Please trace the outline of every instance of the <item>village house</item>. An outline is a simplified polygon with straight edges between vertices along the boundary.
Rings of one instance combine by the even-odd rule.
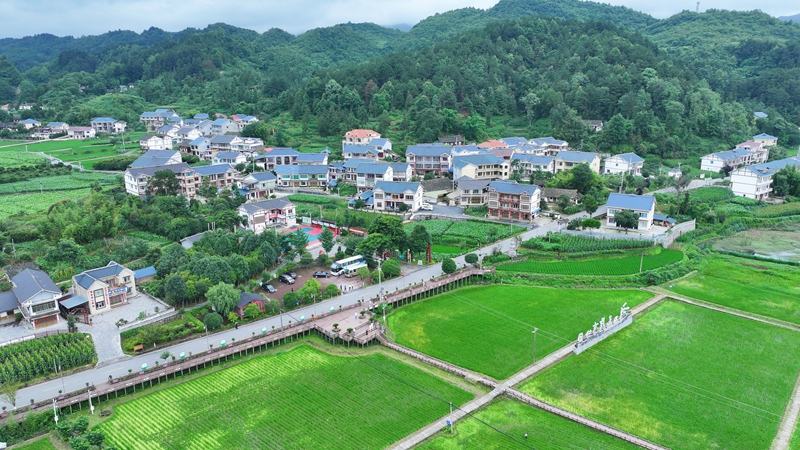
[[[178,140],[179,138],[178,131],[182,128],[176,124],[168,124],[161,127],[156,130],[156,135],[161,137],[167,136],[174,140]]]
[[[333,163],[333,167],[339,167],[339,164],[341,164],[342,171],[341,174],[341,179],[345,181],[355,183],[357,180],[357,169],[360,165],[365,164],[372,164],[376,162],[369,159],[354,158],[348,160],[344,163]]]
[[[65,133],[68,131],[69,127],[70,126],[66,123],[62,122],[49,122],[46,126],[51,129],[51,130],[53,134],[58,133]]]
[[[200,166],[193,168],[195,179],[195,184],[197,188],[210,185],[218,188],[218,190],[225,189],[230,189],[234,187],[238,172],[229,164],[214,164],[216,165]]]
[[[641,176],[641,171],[645,160],[634,153],[623,153],[605,159],[604,174],[626,174],[636,176]]]
[[[79,139],[87,139],[96,137],[96,132],[94,128],[90,127],[69,127],[67,133],[70,138]]]
[[[240,114],[235,114],[231,116],[232,121],[238,126],[238,131],[240,132],[248,125],[258,122],[260,120],[255,116],[246,115]]]
[[[523,178],[528,178],[539,171],[550,173],[554,173],[555,167],[554,157],[548,156],[529,154],[522,154],[514,153],[511,158],[510,169],[512,173],[518,170]]]
[[[489,154],[483,155],[459,156],[452,158],[453,174],[453,179],[458,179],[463,177],[467,177],[478,180],[484,180],[507,179],[509,175],[510,162],[496,156]]]
[[[110,310],[111,307],[123,304],[129,301],[129,298],[137,295],[137,291],[133,271],[112,261],[107,266],[85,271],[72,277],[72,285],[75,296],[68,300],[72,309],[79,300],[72,300],[77,296],[88,304],[89,313],[94,314]]]
[[[378,181],[393,181],[393,170],[390,164],[386,163],[373,163],[362,163],[358,165],[355,171],[356,175],[356,185],[359,190],[365,190],[373,188]]]
[[[295,163],[299,165],[328,165],[328,153],[320,152],[322,153],[299,153],[295,159]]]
[[[197,156],[202,160],[209,161],[213,159],[210,148],[210,140],[204,137],[200,137],[195,139],[188,143],[188,147],[181,147],[181,151],[185,151],[190,154]]]
[[[251,304],[256,305],[261,313],[265,312],[265,299],[258,294],[246,292],[242,292],[239,296],[239,300],[235,307],[235,312],[242,320],[245,316],[244,311],[247,306]]]
[[[527,138],[521,137],[506,137],[499,140],[506,144],[508,148],[515,148],[527,144]]]
[[[477,148],[486,149],[506,148],[510,146],[506,143],[500,140],[490,140],[479,144],[477,144]]]
[[[245,219],[242,228],[253,232],[259,234],[267,229],[279,226],[284,227],[290,227],[297,224],[296,217],[296,207],[288,200],[284,198],[274,199],[242,204],[238,209],[239,215]]]
[[[151,112],[143,112],[139,117],[139,122],[145,124],[149,130],[154,130],[170,123],[183,123],[183,120],[174,110],[170,109],[161,108]]]
[[[33,128],[39,127],[41,126],[41,122],[35,119],[29,118],[27,119],[21,120],[20,119],[19,124],[23,126],[24,129],[29,130]]]
[[[119,120],[109,117],[97,117],[91,121],[91,127],[94,128],[96,133],[104,133],[117,134],[124,133],[127,125],[125,121]]]
[[[604,126],[604,125],[603,121],[599,120],[582,120],[583,124],[588,128],[590,132],[594,133],[598,133],[602,131]]]
[[[778,138],[765,133],[760,134],[752,137],[752,140],[757,143],[763,144],[765,146],[776,146],[778,142]]]
[[[242,153],[230,151],[219,151],[212,157],[212,164],[229,164],[235,166],[239,164],[245,164],[247,160],[246,156]]]
[[[631,211],[639,216],[638,225],[637,229],[641,231],[646,231],[652,229],[654,218],[656,201],[654,197],[650,196],[642,196],[626,194],[611,193],[606,203],[607,211],[607,220],[606,225],[609,227],[618,227],[614,218],[616,213],[623,210]]]
[[[295,165],[298,157],[300,153],[290,148],[271,148],[266,149],[266,153],[259,155],[255,157],[256,164],[260,166],[265,170],[273,170],[278,166],[282,166]]]
[[[391,163],[389,164],[392,169],[392,181],[410,182],[413,177],[413,173],[412,166],[407,163]]]
[[[202,137],[202,134],[200,130],[193,126],[183,126],[178,129],[176,133],[178,139],[183,140],[193,140]]]
[[[129,194],[142,196],[147,195],[147,182],[154,176],[156,172],[167,170],[171,171],[175,174],[180,186],[180,194],[188,198],[193,198],[195,195],[195,173],[185,162],[178,164],[173,164],[135,168],[130,168],[125,171],[124,178],[126,190]]]
[[[371,130],[363,129],[356,129],[348,131],[344,136],[344,140],[342,142],[343,146],[348,144],[359,145],[368,145],[374,139],[379,138],[382,136],[375,131]]]
[[[220,118],[211,122],[210,131],[210,135],[223,135],[231,133],[239,133],[239,125],[229,119]]]
[[[383,152],[375,149],[367,145],[345,144],[343,146],[342,155],[345,160],[356,158],[361,159],[368,159],[373,161],[377,161],[383,158]]]
[[[570,170],[576,166],[584,163],[588,164],[592,171],[596,173],[600,173],[600,158],[596,153],[590,152],[566,151],[559,151],[554,158],[555,168],[555,173],[557,173]]]
[[[139,140],[140,147],[144,150],[171,150],[173,146],[173,141],[172,137],[168,136],[160,136],[145,134]]]
[[[492,181],[488,188],[487,195],[488,217],[503,218],[524,221],[533,221],[536,217],[540,209],[540,199],[541,191],[536,185],[530,185],[520,184],[514,181]]]
[[[264,144],[262,140],[258,138],[236,136],[230,143],[230,150],[243,153],[249,157],[253,157],[264,150]]]
[[[381,158],[388,159],[393,159],[395,155],[392,151],[392,142],[387,138],[373,138],[369,144],[370,148],[378,152]]]
[[[31,138],[36,139],[48,139],[51,135],[56,133],[50,128],[45,126],[45,127],[34,128],[34,131],[30,134]]]
[[[201,132],[204,137],[210,137],[212,134],[212,121],[208,120],[209,119],[205,119],[196,124],[196,128]]]
[[[788,166],[792,166],[800,168],[800,156],[796,156],[779,160],[741,167],[731,172],[731,189],[736,196],[746,197],[752,199],[763,200],[769,197],[772,190],[772,178],[775,173]]]
[[[488,198],[488,188],[491,182],[488,180],[476,180],[466,177],[456,179],[457,188],[456,191],[456,198],[459,206],[465,207],[486,205]]]
[[[423,201],[423,191],[421,183],[382,181],[377,181],[373,189],[373,210],[400,211],[400,205],[405,205],[408,210],[415,213],[421,206]]]
[[[138,158],[131,164],[130,168],[136,168],[154,166],[158,166],[174,164],[181,164],[182,160],[180,152],[171,150],[148,150],[145,154]]]
[[[450,173],[451,164],[450,147],[443,144],[419,144],[410,146],[406,149],[406,159],[407,163],[411,164],[416,175],[425,176],[428,172],[432,172],[435,176],[443,176]]]
[[[439,137],[439,143],[446,145],[464,145],[465,141],[462,135],[452,135],[450,136]]]
[[[550,156],[555,156],[559,152],[564,151],[569,149],[569,145],[567,141],[559,140],[552,137],[544,137],[540,138],[536,138],[528,140],[528,144],[535,148],[543,150],[545,155]]]
[[[277,177],[270,172],[258,172],[250,174],[239,179],[238,184],[240,188],[240,192],[246,197],[248,201],[255,200],[259,200],[265,197],[269,197],[273,195],[276,187]]]
[[[717,173],[724,169],[726,172],[730,172],[741,166],[755,163],[758,154],[743,148],[738,148],[728,151],[718,152],[703,156],[701,159],[701,165],[700,169],[703,171],[713,172]]]
[[[277,187],[305,188],[322,189],[327,185],[328,177],[328,170],[327,166],[308,165],[300,166],[295,164],[290,166],[277,166],[273,169],[277,177]]]
[[[581,196],[577,190],[571,189],[567,189],[549,188],[545,187],[541,189],[542,191],[541,198],[548,203],[557,203],[562,196],[568,196],[571,204],[578,204],[581,198]]]
[[[474,144],[469,144],[467,145],[455,145],[451,147],[449,151],[451,159],[458,156],[484,155],[488,153],[487,149],[480,148]]]
[[[0,320],[13,320],[15,311],[21,313],[22,319],[28,323],[36,329],[60,323],[58,301],[64,295],[48,274],[40,270],[27,268],[10,278],[12,289],[6,292],[0,293]]]

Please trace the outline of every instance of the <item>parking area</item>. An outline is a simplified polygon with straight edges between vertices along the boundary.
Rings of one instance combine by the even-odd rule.
[[[305,284],[307,280],[313,278],[312,274],[316,271],[320,271],[330,272],[329,267],[312,266],[311,268],[295,269],[297,276],[294,284],[287,284],[275,279],[268,282],[275,288],[277,292],[271,293],[259,290],[258,292],[263,292],[267,298],[281,300],[284,294],[293,290],[297,290]],[[341,292],[354,290],[363,286],[363,284],[358,277],[354,277],[348,278],[344,276],[337,277],[332,275],[327,278],[315,278],[324,287],[330,284],[334,284],[338,286]]]

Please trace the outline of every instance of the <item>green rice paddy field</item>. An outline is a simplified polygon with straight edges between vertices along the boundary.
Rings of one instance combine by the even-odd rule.
[[[435,376],[380,354],[375,354],[353,358],[330,355],[305,345],[279,354],[252,359],[229,368],[143,397],[115,407],[112,417],[98,426],[107,435],[106,442],[123,449],[224,449],[247,448],[316,449],[383,448],[449,412],[449,402],[460,405],[472,399],[473,395]]]
[[[789,330],[678,302],[668,301],[635,320],[633,324],[581,354],[572,356],[540,374],[522,386],[522,390],[543,400],[666,446],[678,449],[766,449],[770,447],[800,368],[800,334]]]
[[[514,448],[533,448],[541,450],[582,449],[608,450],[613,449],[634,449],[639,448],[605,434],[597,432],[571,421],[515,401],[500,399],[479,410],[470,417],[459,421],[455,425],[453,434],[445,431],[418,447],[421,450],[445,450],[468,449],[495,450]],[[528,439],[523,438],[527,432]]]
[[[673,284],[672,290],[679,294],[762,315],[800,324],[800,267],[784,265],[728,256],[721,256],[711,259],[696,275]]]
[[[559,275],[603,275],[607,276],[628,275],[639,273],[641,264],[641,270],[645,271],[654,269],[678,262],[683,259],[683,253],[678,250],[665,249],[655,254],[647,254],[642,258],[637,252],[621,257],[608,256],[600,258],[594,258],[558,261],[550,261],[528,260],[510,264],[498,266],[496,271],[507,272],[536,273]]]
[[[498,379],[505,379],[533,362],[533,328],[538,327],[536,358],[541,358],[575,340],[579,333],[591,328],[595,321],[612,314],[618,314],[620,307],[627,302],[630,308],[650,298],[653,294],[636,290],[572,290],[502,285],[492,285],[460,289],[400,308],[387,317],[389,327],[395,335],[396,342],[435,357]]]

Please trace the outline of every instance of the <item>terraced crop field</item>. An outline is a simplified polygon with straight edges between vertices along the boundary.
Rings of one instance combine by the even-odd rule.
[[[397,343],[466,368],[503,380],[533,362],[533,328],[539,328],[536,354],[539,359],[575,340],[579,333],[591,328],[594,321],[612,314],[617,314],[625,301],[632,307],[647,300],[652,294],[636,290],[577,290],[542,288],[523,286],[493,285],[460,289],[399,308],[387,317],[389,327],[396,337]]]
[[[572,275],[601,275],[610,276],[631,275],[639,272],[640,266],[642,271],[651,270],[681,261],[684,254],[678,250],[665,249],[654,255],[647,255],[643,258],[637,254],[621,257],[610,257],[557,261],[544,261],[530,260],[499,266],[495,270],[503,272],[538,273],[545,274]]]
[[[202,449],[267,448],[296,449],[328,448],[335,449],[357,448],[372,449],[383,448],[449,412],[449,401],[458,406],[472,399],[473,395],[439,378],[380,354],[352,358],[332,356],[307,346],[301,346],[283,353],[252,359],[229,368],[140,398],[116,407],[112,416],[98,427],[107,435],[106,442],[123,449]]]
[[[70,200],[77,201],[87,197],[91,194],[91,190],[88,188],[65,191],[46,191],[43,193],[35,192],[23,194],[11,194],[0,197],[0,219],[5,218],[22,213],[27,214],[38,214],[47,211],[51,205],[63,200]]]

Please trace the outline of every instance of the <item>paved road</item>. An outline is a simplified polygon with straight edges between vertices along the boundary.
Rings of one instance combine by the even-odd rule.
[[[240,340],[251,337],[253,333],[259,334],[262,328],[280,327],[282,322],[285,326],[291,320],[296,324],[299,317],[304,316],[308,319],[313,315],[341,306],[348,306],[363,298],[367,300],[378,297],[381,288],[377,286],[368,286],[328,300],[256,322],[243,325],[237,330],[227,330],[185,342],[151,353],[133,357],[124,357],[117,361],[63,378],[49,381],[22,389],[18,392],[17,403],[21,406],[29,403],[30,399],[37,401],[57,396],[60,389],[66,392],[85,388],[85,382],[96,383],[107,381],[109,375],[116,377],[128,374],[129,369],[135,370],[145,363],[152,367],[159,358],[160,353],[167,351],[173,354],[202,352],[208,349],[210,343],[217,347],[222,339],[231,342],[231,337]],[[441,264],[436,264],[408,274],[404,277],[390,280],[382,284],[382,288],[389,292],[442,275]],[[527,239],[558,230],[558,224],[553,222],[523,233],[523,238]],[[512,246],[513,239],[508,239],[482,249],[480,253],[485,255],[497,248],[506,253]],[[463,257],[454,258],[459,267],[466,265]],[[0,406],[11,406],[0,400]]]

